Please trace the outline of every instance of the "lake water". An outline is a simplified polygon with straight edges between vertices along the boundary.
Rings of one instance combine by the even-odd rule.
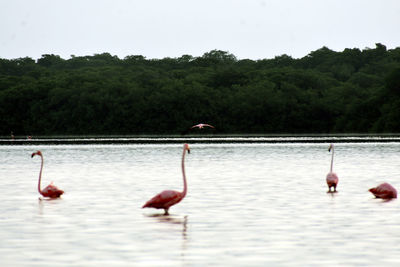
[[[400,266],[400,200],[384,201],[374,198],[367,189],[387,181],[400,190],[400,142],[336,142],[334,170],[339,176],[338,194],[328,194],[325,179],[329,169],[331,155],[326,142],[258,143],[232,143],[207,142],[189,144],[192,152],[186,156],[186,172],[188,180],[188,194],[182,202],[171,208],[169,216],[161,216],[162,210],[140,208],[145,202],[164,189],[182,190],[183,185],[180,164],[183,144],[161,143],[52,145],[44,144],[0,145],[0,266],[396,266]],[[37,186],[41,158],[29,156],[39,148],[45,157],[42,188],[52,181],[65,192],[61,199],[40,201]]]

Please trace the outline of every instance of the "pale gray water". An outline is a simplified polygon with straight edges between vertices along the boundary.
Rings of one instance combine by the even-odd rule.
[[[163,210],[141,209],[143,203],[164,189],[182,190],[182,178],[180,168],[182,144],[74,145],[38,145],[0,146],[0,266],[259,266],[400,266],[400,200],[385,202],[375,198],[366,190],[386,180],[400,190],[400,143],[336,143],[334,170],[339,176],[338,194],[326,194],[325,176],[329,170],[330,156],[327,143],[296,143],[274,144],[259,143],[223,144],[212,143],[207,144],[191,144],[191,154],[186,156],[186,168],[189,189],[187,197],[180,203],[170,209],[171,216],[157,216]],[[52,181],[66,192],[60,200],[38,201],[37,181],[41,158],[30,158],[31,153],[38,149],[43,152],[45,161],[42,187]]]

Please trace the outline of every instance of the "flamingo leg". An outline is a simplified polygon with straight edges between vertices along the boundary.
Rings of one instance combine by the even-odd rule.
[[[328,186],[329,191],[328,189],[327,193],[331,193],[331,188],[332,187]]]
[[[169,215],[168,210],[170,209],[168,208],[163,209],[165,210],[164,216],[165,215]]]
[[[336,187],[337,186],[333,185],[328,187],[329,189],[330,190],[326,192],[328,193],[337,193],[338,191],[337,192]],[[331,190],[332,188],[333,186],[333,191]]]

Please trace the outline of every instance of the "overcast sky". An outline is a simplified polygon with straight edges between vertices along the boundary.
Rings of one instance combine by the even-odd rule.
[[[342,51],[346,48],[374,48],[376,43],[383,43],[388,49],[400,47],[400,0],[369,1],[365,0],[133,0],[0,0],[0,58],[12,59],[28,56],[38,60],[43,54],[56,54],[67,60],[71,55],[86,56],[107,52],[122,59],[129,55],[142,55],[149,59],[170,57],[175,58],[186,54],[197,57],[214,49],[226,51],[235,55],[239,59],[264,59],[286,54],[296,58],[300,58],[324,46],[336,51]]]

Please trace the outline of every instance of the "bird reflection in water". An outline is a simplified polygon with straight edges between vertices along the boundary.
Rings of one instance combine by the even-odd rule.
[[[144,216],[155,218],[161,223],[167,223],[175,225],[180,225],[180,223],[183,227],[182,232],[183,239],[186,240],[187,238],[187,226],[188,216],[186,215],[182,218],[170,216],[166,216],[163,214],[152,214],[150,215],[146,215]]]
[[[39,213],[41,215],[43,215],[43,210],[45,205],[53,205],[61,202],[64,199],[58,198],[46,198],[38,197],[38,201]]]
[[[170,215],[166,216],[163,214],[154,214],[150,215],[144,215],[152,218],[156,218],[158,222],[163,224],[178,225],[182,225],[182,255],[181,253],[182,258],[184,258],[186,249],[187,249],[187,242],[188,240],[187,229],[188,215],[186,215],[182,218],[183,217],[175,217]]]
[[[333,199],[338,195],[336,193],[338,192],[327,192],[327,196],[328,195]]]

